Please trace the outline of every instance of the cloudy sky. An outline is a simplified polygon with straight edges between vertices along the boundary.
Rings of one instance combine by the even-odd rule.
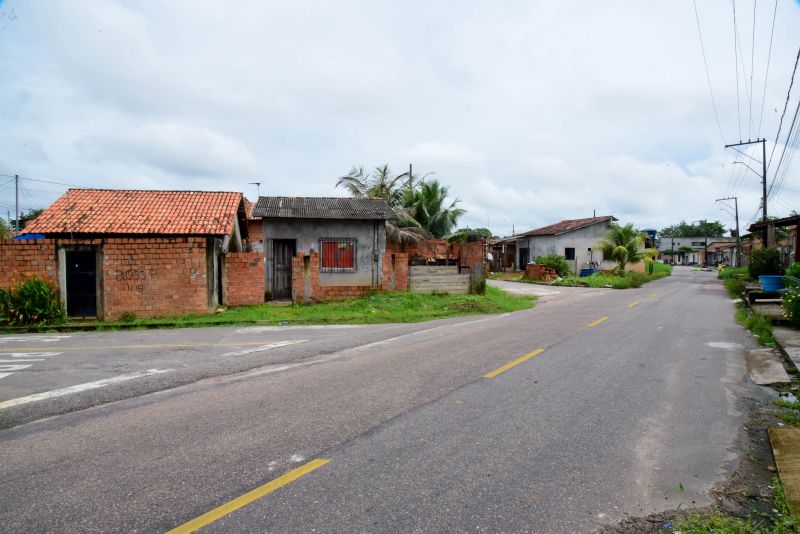
[[[660,228],[683,219],[718,218],[730,226],[734,220],[713,201],[723,196],[738,195],[743,226],[756,214],[760,195],[759,178],[734,162],[736,154],[721,145],[765,135],[771,152],[800,40],[800,2],[778,0],[770,62],[768,56],[775,1],[757,1],[749,0],[735,0],[741,60],[735,63],[732,4],[726,0],[698,0],[697,5],[720,124],[718,128],[706,78],[693,4],[690,0],[533,2],[527,1],[282,2],[185,0],[60,2],[0,1],[0,173],[85,187],[232,190],[256,197],[255,180],[265,195],[337,196],[336,179],[355,165],[371,167],[387,163],[400,174],[413,162],[415,173],[434,172],[468,211],[461,224],[489,227],[502,236],[564,219],[608,213],[640,227]],[[794,162],[783,187],[770,198],[770,212],[784,216],[800,202],[800,163]],[[65,190],[63,185],[23,180],[22,207],[44,207]],[[0,210],[13,210],[13,185],[0,175]],[[800,89],[796,87],[786,115],[791,119]]]

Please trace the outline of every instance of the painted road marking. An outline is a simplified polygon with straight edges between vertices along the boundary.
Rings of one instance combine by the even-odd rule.
[[[62,354],[62,352],[0,352],[0,357],[9,358],[14,359],[0,359],[0,379],[10,376],[13,372],[23,370],[33,366],[32,364],[24,365],[8,365],[11,364],[16,364],[19,362],[34,362],[45,361],[45,358]]]
[[[250,354],[269,350],[275,348],[306,342],[308,340],[288,340],[286,341],[281,341],[242,350],[223,354],[223,356],[242,356]]]
[[[648,294],[648,298],[656,298],[658,297],[658,293],[653,293],[649,295]]]
[[[18,336],[0,336],[0,343],[19,342],[55,342],[72,337],[69,335],[55,335],[33,336]]]
[[[640,304],[640,301],[635,301],[627,305],[628,308],[632,308]]]
[[[271,342],[265,339],[260,341],[221,343],[183,343],[173,344],[127,345],[111,346],[107,345],[72,347],[54,347],[38,348],[34,347],[0,348],[0,354],[10,351],[69,350],[121,350],[144,349],[175,348],[203,348],[226,347],[253,346],[267,344]]]
[[[605,316],[587,325],[589,327],[594,327],[609,319],[609,317],[607,316]]]
[[[544,349],[539,348],[532,352],[514,360],[484,375],[484,378],[493,378],[506,371],[544,352]]]
[[[174,370],[170,369],[161,370],[157,369],[151,369],[126,375],[122,375],[110,378],[68,387],[0,402],[0,410],[29,403],[67,395],[80,392],[100,388],[112,384],[131,380],[157,374],[165,373]]]
[[[271,493],[330,462],[326,459],[315,459],[289,472],[222,505],[198,517],[171,530],[166,534],[186,534],[194,532],[243,507]]]

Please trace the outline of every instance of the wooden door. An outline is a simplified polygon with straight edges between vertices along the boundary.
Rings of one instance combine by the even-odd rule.
[[[95,317],[97,313],[96,268],[96,255],[94,249],[84,251],[66,251],[65,257],[66,261],[66,286],[67,314],[72,317]]]
[[[273,299],[290,299],[292,296],[292,259],[295,254],[295,240],[273,240],[273,263],[274,267],[273,272],[272,295]]]

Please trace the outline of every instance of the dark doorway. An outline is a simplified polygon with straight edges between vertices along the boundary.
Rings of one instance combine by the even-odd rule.
[[[67,315],[74,317],[96,317],[97,313],[96,259],[95,250],[82,250],[80,251],[66,251],[65,255],[66,263],[66,291]]]
[[[519,248],[519,269],[524,271],[529,261],[529,248]]]
[[[272,295],[273,299],[290,299],[292,296],[292,259],[295,254],[296,247],[295,240],[273,240],[273,268]]]

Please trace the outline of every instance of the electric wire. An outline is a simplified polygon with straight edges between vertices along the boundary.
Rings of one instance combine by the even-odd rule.
[[[800,59],[800,48],[799,46],[795,61],[793,71],[791,78],[783,111],[780,118],[778,131],[775,137],[775,141],[767,165],[768,170],[769,170],[779,139],[785,114],[788,106],[796,72],[797,72],[798,62]]]
[[[716,122],[723,144],[725,144],[725,140],[723,132],[713,91],[707,59],[704,45],[697,7],[696,0],[694,0],[694,10],[696,18],[698,33],[704,65],[707,77],[707,82]]]
[[[735,70],[736,82],[737,106],[739,140],[741,143],[742,137],[740,102],[739,79],[739,71],[738,67],[739,63],[738,44],[738,38],[736,18],[735,0],[731,0],[731,2],[733,13],[734,41]]]
[[[773,40],[775,25],[778,2],[778,0],[775,0],[773,13],[773,17],[769,44],[768,55],[766,65],[766,71],[763,92],[761,109],[756,138],[760,137],[761,128],[763,119],[766,97],[766,91],[768,82],[770,62],[771,60],[771,52]]]
[[[751,43],[751,64],[750,75],[749,104],[748,136],[749,140],[752,128],[752,111],[753,89],[753,78],[754,60],[755,42],[756,20],[757,20],[756,15],[757,0],[754,0],[753,5],[753,19]]]

